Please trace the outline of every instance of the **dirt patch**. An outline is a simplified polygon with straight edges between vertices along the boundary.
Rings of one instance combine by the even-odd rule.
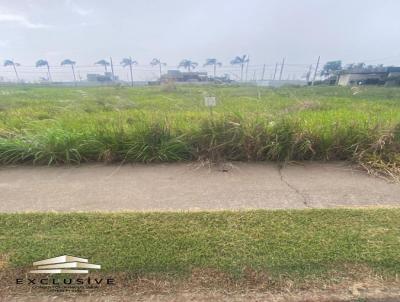
[[[95,274],[89,274],[93,281],[96,278],[107,278],[111,276],[115,279],[115,285],[110,287],[103,284],[96,288],[86,289],[76,292],[67,291],[63,292],[55,292],[54,289],[38,288],[25,284],[20,286],[15,284],[15,279],[29,277],[24,270],[2,270],[0,274],[2,282],[0,290],[0,301],[43,302],[50,301],[54,302],[63,301],[82,301],[86,302],[97,301],[107,302],[122,301],[238,301],[315,302],[353,301],[362,302],[372,301],[381,302],[398,301],[400,297],[400,284],[396,278],[389,280],[376,275],[366,268],[351,271],[345,276],[333,276],[329,281],[313,280],[294,281],[283,278],[277,282],[269,278],[267,273],[257,273],[247,268],[244,278],[236,279],[216,270],[208,269],[194,269],[191,275],[183,279],[177,279],[171,276],[167,277],[154,276],[142,277],[119,273],[107,275]]]

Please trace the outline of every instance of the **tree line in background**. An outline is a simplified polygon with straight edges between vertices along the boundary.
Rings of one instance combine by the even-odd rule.
[[[243,82],[243,74],[244,66],[249,63],[249,55],[243,55],[241,56],[236,56],[232,61],[231,59],[230,64],[240,66],[241,74],[240,78]],[[129,67],[130,72],[130,76],[132,87],[133,85],[133,67],[139,63],[131,57],[121,59],[123,60],[119,63],[124,67]],[[200,64],[189,59],[184,59],[178,64],[178,68],[183,68],[190,72]],[[221,67],[222,63],[215,58],[208,58],[203,65],[203,67],[209,66],[213,66],[213,73],[214,79],[216,76],[217,67]],[[36,62],[35,66],[38,68],[43,67],[47,68],[47,72],[49,81],[52,81],[50,66],[48,60],[41,59]],[[22,65],[12,60],[5,60],[3,65],[6,67],[8,66],[12,67],[16,75],[17,81],[21,81],[17,69],[17,67]],[[76,61],[66,59],[61,62],[60,66],[70,66],[72,73],[75,84],[76,82],[76,78],[75,69]],[[163,62],[158,58],[154,58],[150,63],[151,66],[159,68],[159,72],[160,78],[162,75],[162,67],[168,65],[164,62]],[[100,65],[104,67],[105,73],[109,72],[108,71],[108,67],[114,68],[113,67],[112,61],[110,62],[104,59],[94,62],[94,65]]]

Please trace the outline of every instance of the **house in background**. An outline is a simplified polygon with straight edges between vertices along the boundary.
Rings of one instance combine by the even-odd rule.
[[[87,81],[90,82],[104,83],[118,81],[118,77],[113,75],[111,72],[106,72],[103,74],[87,74]]]
[[[385,85],[388,86],[400,86],[400,67],[389,67],[388,70],[389,68],[388,74]]]
[[[400,67],[381,67],[368,70],[370,69],[366,69],[356,70],[358,69],[350,70],[344,70],[340,73],[338,81],[338,85],[343,86],[366,85],[384,85],[391,86],[400,85]]]
[[[162,75],[160,79],[161,82],[172,82],[170,81],[177,82],[204,82],[208,81],[208,77],[207,72],[182,72],[178,70],[169,70],[168,69],[167,74]]]

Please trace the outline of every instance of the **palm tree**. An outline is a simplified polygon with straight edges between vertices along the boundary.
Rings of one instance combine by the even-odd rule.
[[[4,63],[5,68],[7,66],[13,66],[14,71],[18,82],[20,81],[19,78],[18,72],[17,71],[16,66],[20,66],[20,64],[15,62],[12,60],[5,60]]]
[[[51,83],[52,79],[50,71],[50,68],[47,60],[41,59],[36,62],[36,67],[39,67],[46,66],[48,71],[48,79]]]
[[[249,61],[249,59],[247,55],[242,55],[244,56],[236,56],[230,63],[233,65],[240,65],[241,67],[241,81],[243,81],[243,74],[244,64],[248,63]]]
[[[110,64],[110,63],[103,59],[98,61],[94,64],[96,65],[100,65],[104,66],[105,70],[105,73],[107,73],[107,66],[111,65]]]
[[[134,60],[130,57],[129,58],[125,58],[121,61],[121,65],[124,67],[129,66],[130,70],[131,81],[131,85],[133,88],[133,78],[132,67],[133,65],[137,65],[138,63],[138,62]]]
[[[75,67],[76,62],[69,59],[66,59],[61,62],[61,66],[68,65],[70,65],[72,70],[75,85],[76,87],[76,79],[74,65]]]
[[[161,62],[161,60],[156,58],[152,58],[154,59],[150,62],[150,65],[155,66],[159,65],[157,66],[159,66],[160,77],[161,79],[162,73],[162,66],[166,66],[167,64],[163,62]]]
[[[181,67],[188,70],[189,73],[193,67],[193,69],[196,68],[198,65],[199,64],[188,59],[185,59],[183,60],[179,63],[178,68],[182,68]]]
[[[203,67],[208,66],[213,66],[214,72],[214,79],[216,76],[216,67],[219,66],[219,67],[223,65],[222,64],[221,62],[218,62],[218,60],[214,58],[208,58],[203,66]]]

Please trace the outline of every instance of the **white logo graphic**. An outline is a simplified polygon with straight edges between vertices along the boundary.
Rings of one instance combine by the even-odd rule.
[[[55,274],[69,273],[72,274],[85,274],[89,273],[89,269],[100,269],[102,266],[95,264],[89,264],[88,259],[76,257],[65,255],[57,257],[47,259],[35,262],[32,264],[37,267],[35,270],[31,270],[30,273]]]

